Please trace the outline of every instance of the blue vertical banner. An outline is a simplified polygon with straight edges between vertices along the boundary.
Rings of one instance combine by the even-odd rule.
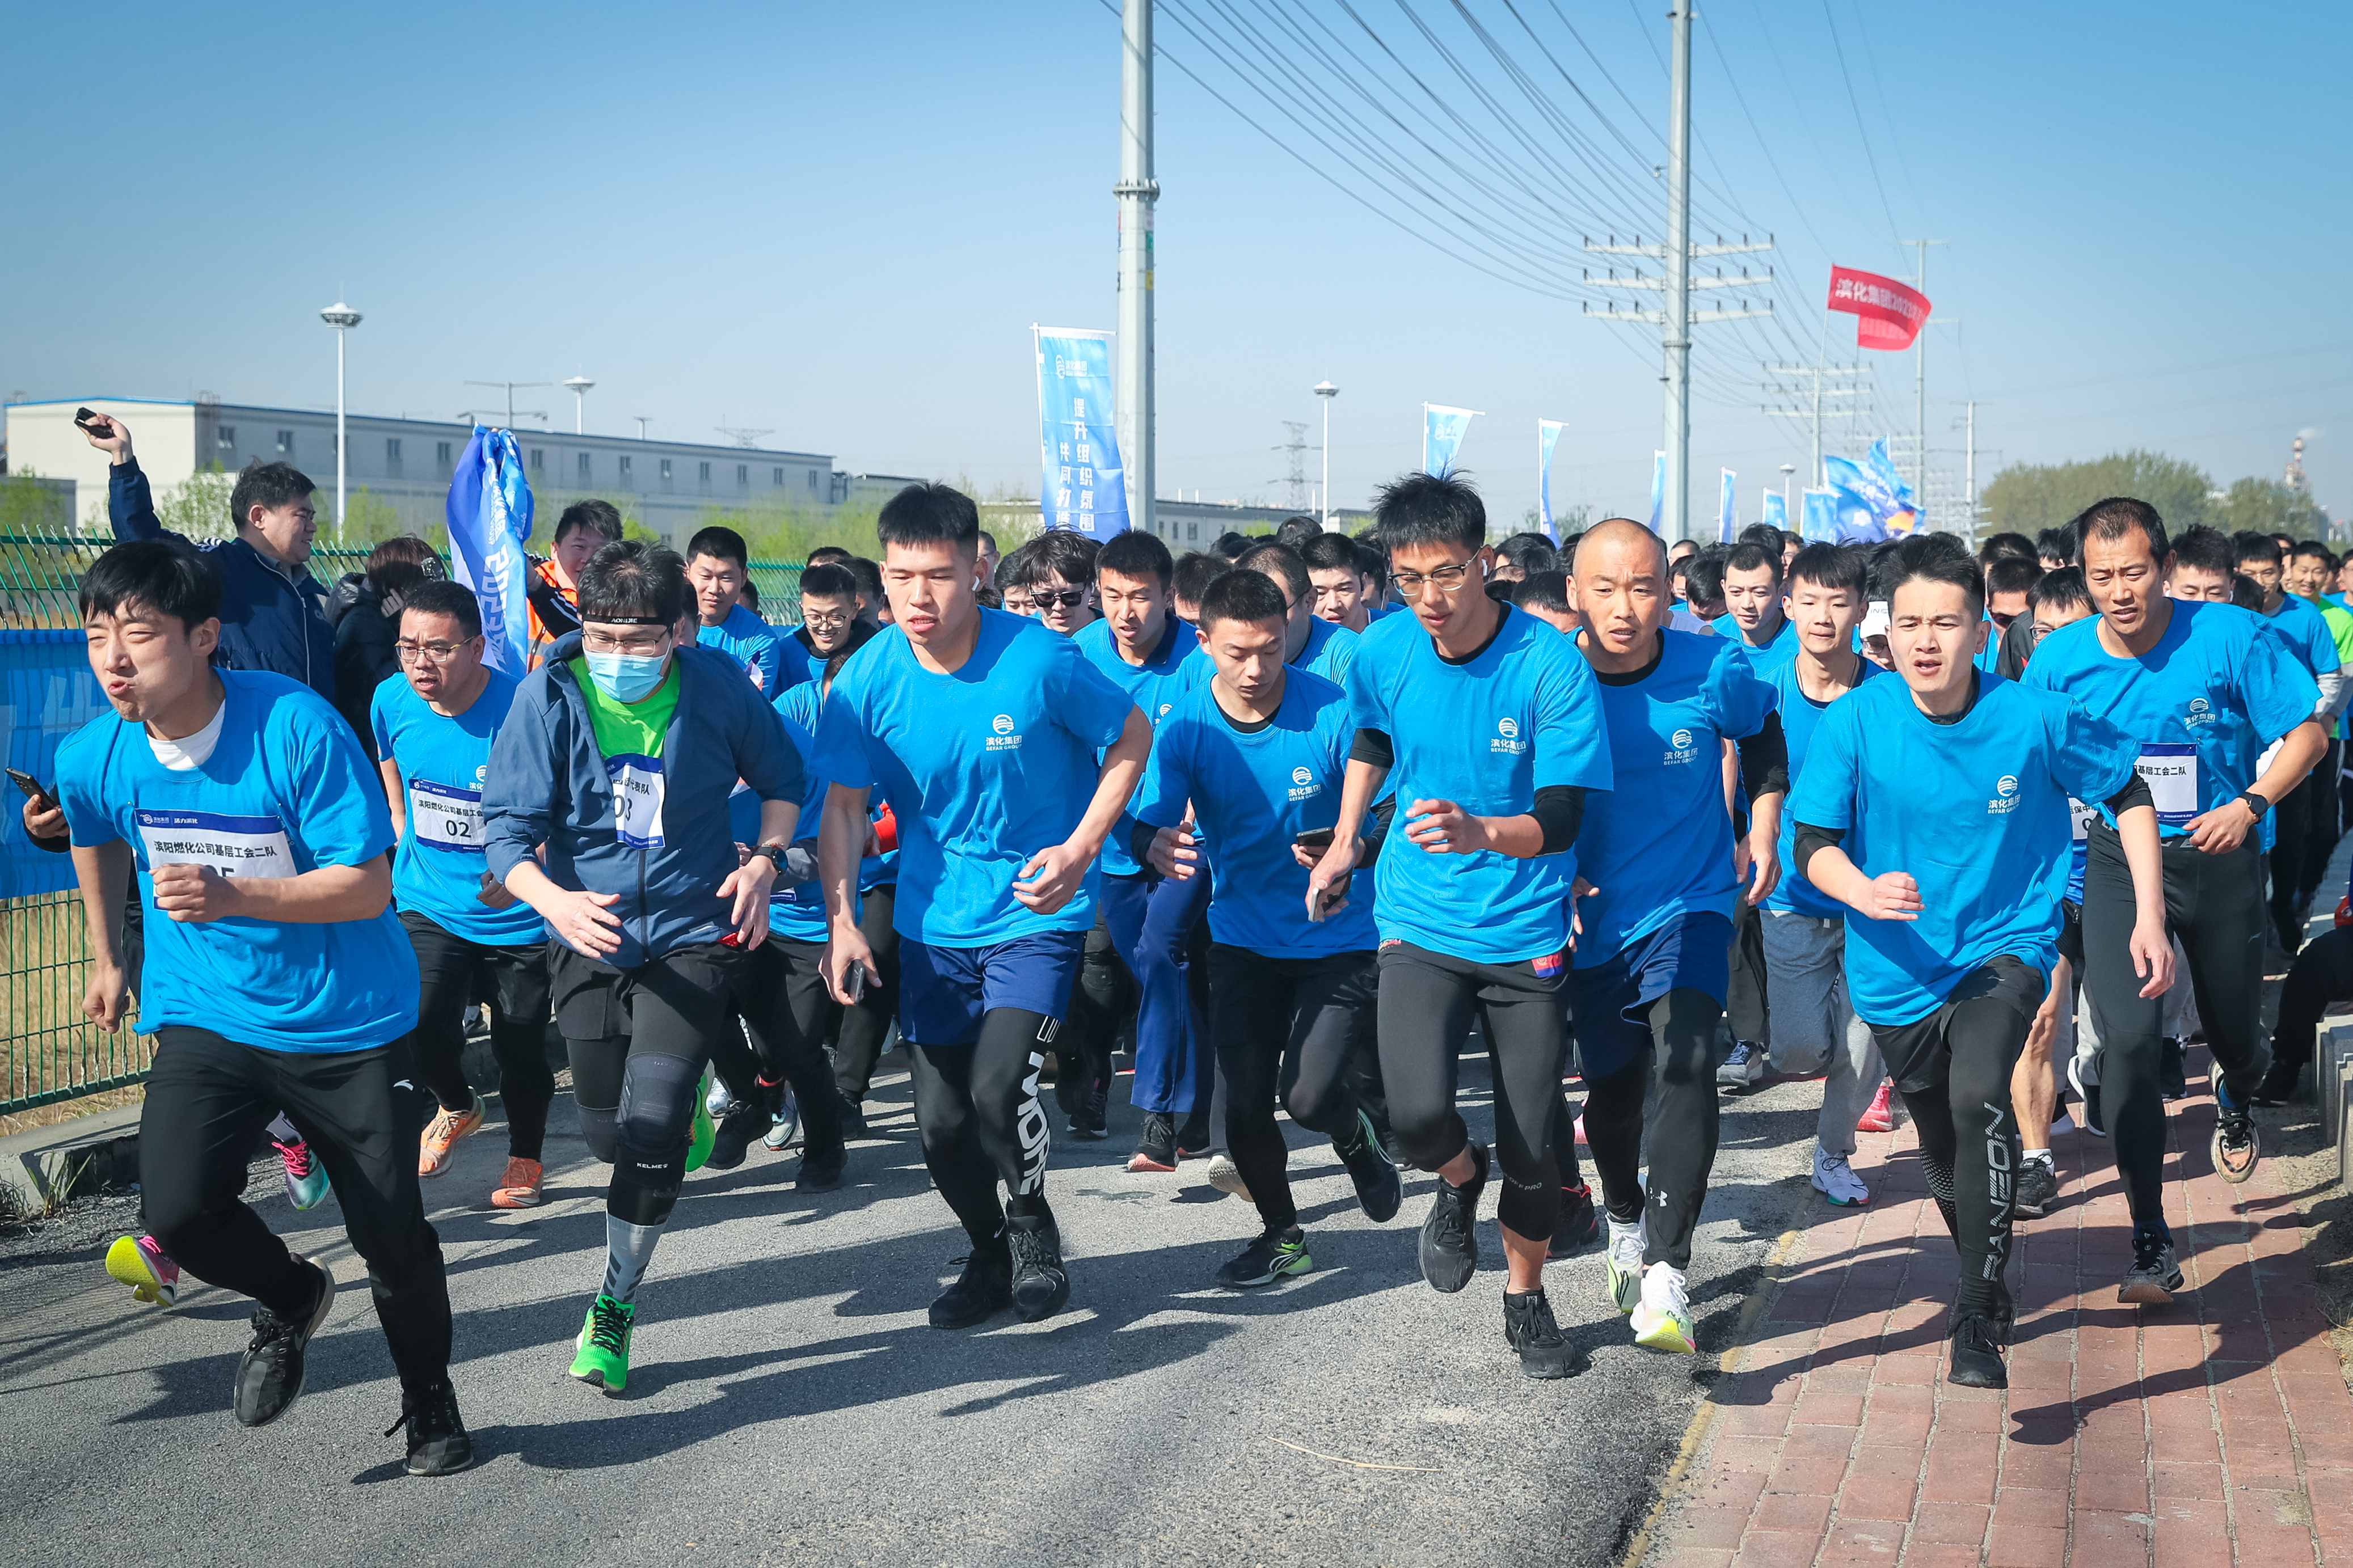
[[[1104,540],[1130,527],[1124,468],[1117,442],[1110,332],[1032,326],[1038,377],[1042,461],[1040,504],[1044,525]]]
[[[1721,470],[1721,479],[1719,510],[1719,542],[1727,544],[1733,542],[1736,530],[1736,473],[1728,468]]]
[[[453,476],[445,508],[455,580],[474,591],[480,608],[486,664],[518,680],[528,669],[529,626],[524,545],[533,529],[533,501],[519,446],[511,431],[477,425]]]
[[[1561,422],[1538,419],[1538,484],[1540,528],[1548,540],[1558,542],[1549,502],[1549,468],[1557,439],[1564,426]]]
[[[1838,493],[1832,489],[1809,488],[1802,492],[1801,521],[1798,531],[1807,542],[1837,542],[1839,536],[1837,508]]]
[[[1768,489],[1763,493],[1762,522],[1785,531],[1788,531],[1786,497],[1780,492]]]
[[[0,629],[0,756],[10,768],[31,775],[55,795],[55,755],[59,742],[92,720],[113,713],[89,666],[87,636],[77,626],[71,629]],[[12,787],[0,816],[0,898],[16,898],[66,890],[77,886],[70,855],[37,848],[24,833],[20,797]]]
[[[1666,455],[1664,451],[1656,451],[1650,495],[1649,526],[1655,535],[1661,531],[1661,526],[1666,470]]]
[[[1456,454],[1467,432],[1468,426],[1478,411],[1424,403],[1422,406],[1424,429],[1423,470],[1433,477],[1441,477],[1454,469]]]

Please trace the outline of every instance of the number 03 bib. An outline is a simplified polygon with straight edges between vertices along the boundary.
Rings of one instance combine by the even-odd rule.
[[[615,802],[617,832],[620,842],[628,847],[646,848],[664,847],[663,813],[665,795],[665,779],[660,760],[637,754],[617,753],[606,760]]]

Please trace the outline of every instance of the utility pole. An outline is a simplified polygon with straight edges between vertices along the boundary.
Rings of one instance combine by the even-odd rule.
[[[1925,353],[1927,322],[1922,321],[1915,337],[1915,446],[1914,484],[1916,495],[1925,501],[1926,479],[1925,407]],[[1925,253],[1927,247],[1949,243],[1940,239],[1916,239],[1901,242],[1915,247],[1918,259],[1914,286],[1926,294]]]
[[[1337,395],[1339,388],[1326,378],[1312,388],[1323,405],[1323,420],[1321,506],[1318,521],[1325,529],[1329,527],[1331,489],[1329,478],[1330,459],[1329,418],[1332,401]]]
[[[1763,367],[1766,374],[1783,376],[1804,376],[1811,378],[1811,388],[1762,384],[1762,390],[1774,395],[1811,399],[1810,415],[1806,408],[1764,407],[1762,411],[1772,416],[1810,418],[1812,426],[1812,484],[1820,484],[1822,469],[1822,398],[1865,396],[1868,388],[1858,386],[1824,386],[1824,381],[1868,375],[1866,366],[1800,366],[1769,365]]]
[[[512,431],[516,416],[512,397],[513,391],[517,386],[531,387],[552,386],[557,384],[469,380],[464,384],[503,388],[505,393],[506,428]],[[544,419],[548,416],[543,412],[525,411],[525,416]]]
[[[1287,487],[1287,505],[1294,513],[1308,510],[1305,500],[1308,487],[1303,462],[1305,449],[1304,434],[1308,426],[1306,422],[1282,421],[1290,439],[1271,449],[1287,453],[1289,459],[1284,482]]]
[[[1974,399],[1967,403],[1967,422],[1965,484],[1969,534],[1974,538],[1978,513],[1977,489],[1975,477]]]
[[[1127,481],[1129,526],[1156,534],[1154,382],[1154,214],[1160,189],[1153,175],[1153,0],[1123,0],[1121,179],[1113,190],[1118,203],[1119,239],[1116,398],[1116,432]]]

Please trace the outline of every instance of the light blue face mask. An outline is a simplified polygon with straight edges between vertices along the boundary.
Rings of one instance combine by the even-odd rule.
[[[591,678],[607,696],[625,705],[639,701],[654,691],[664,677],[667,655],[646,655],[587,652],[584,654]]]

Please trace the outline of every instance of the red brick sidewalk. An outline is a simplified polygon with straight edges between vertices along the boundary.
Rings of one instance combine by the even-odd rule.
[[[2243,1188],[2221,1183],[2207,1155],[2213,1111],[2202,1087],[2202,1051],[2192,1051],[2193,1098],[2173,1106],[2167,1199],[2190,1289],[2168,1309],[2119,1307],[2115,1282],[2129,1263],[2129,1224],[2108,1144],[2075,1132],[2058,1138],[2062,1201],[2044,1219],[2021,1222],[2010,1275],[2021,1311],[2006,1393],[1947,1387],[1941,1378],[1943,1332],[1956,1275],[1955,1251],[1926,1192],[1910,1129],[1865,1139],[1855,1163],[1875,1192],[1868,1210],[1825,1213],[1808,1233],[1802,1258],[1712,1395],[1714,1434],[1646,1560],[1663,1568],[1717,1568],[1865,1563],[1900,1568],[2260,1564],[2263,1568],[2353,1563],[2353,1404],[2299,1248],[2296,1213],[2264,1168]]]

